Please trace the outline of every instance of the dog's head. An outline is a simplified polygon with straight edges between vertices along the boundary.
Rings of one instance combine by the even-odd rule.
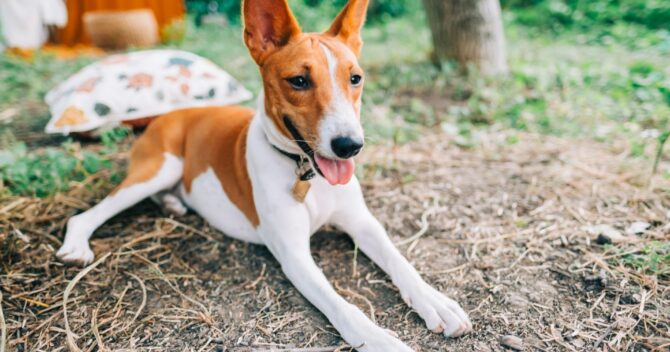
[[[285,0],[244,0],[243,9],[244,25],[244,40],[253,58],[260,68],[264,86],[266,113],[283,137],[297,144],[296,138],[303,138],[309,148],[314,151],[313,159],[324,177],[332,184],[345,184],[351,179],[354,169],[353,157],[360,151],[364,143],[364,135],[360,120],[361,96],[364,80],[364,73],[357,61],[362,45],[360,32],[364,22],[369,0],[350,0],[325,33],[303,33]]]

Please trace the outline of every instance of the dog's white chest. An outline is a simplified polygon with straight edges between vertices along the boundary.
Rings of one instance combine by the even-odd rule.
[[[194,210],[215,228],[230,237],[257,244],[264,244],[258,235],[257,230],[246,217],[242,211],[233,204],[225,192],[218,178],[211,168],[193,180],[190,194],[181,187],[181,197],[188,207]],[[322,180],[316,179],[311,181],[311,187],[303,203],[297,206],[304,206],[307,210],[311,231],[315,232],[328,222],[336,207],[335,192]],[[279,209],[289,204],[281,204],[279,199],[286,197],[261,197],[267,199],[278,199],[276,204],[268,204]],[[285,190],[276,189],[272,192],[290,192],[289,187]],[[303,221],[303,219],[296,219],[296,221]]]
[[[211,168],[193,180],[190,193],[186,193],[182,188],[182,198],[189,207],[194,210],[214,227],[228,236],[245,241],[253,243],[261,244],[262,242],[251,223],[242,212],[234,205],[226,194],[218,178]]]
[[[329,223],[333,213],[335,212],[337,205],[336,193],[333,188],[320,178],[316,178],[311,181],[310,189],[305,198],[304,205],[307,209],[309,215],[310,225],[310,229],[312,234],[328,223]]]

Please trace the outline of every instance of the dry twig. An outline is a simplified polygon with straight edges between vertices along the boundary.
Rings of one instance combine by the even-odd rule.
[[[2,307],[3,294],[1,290],[0,293],[0,352],[5,352],[7,336],[7,328],[3,310]]]
[[[66,341],[69,349],[73,352],[81,352],[75,341],[75,336],[72,331],[69,324],[67,306],[67,302],[70,294],[72,290],[75,286],[85,275],[107,259],[112,253],[107,253],[102,257],[92,264],[80,271],[75,277],[67,286],[63,294],[63,298],[62,303],[64,320],[66,335]]]

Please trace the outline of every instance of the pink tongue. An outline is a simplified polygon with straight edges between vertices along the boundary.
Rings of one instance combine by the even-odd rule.
[[[331,185],[343,185],[348,183],[354,175],[355,163],[353,159],[341,160],[334,160],[321,157],[317,154],[315,156],[315,160],[324,176]]]

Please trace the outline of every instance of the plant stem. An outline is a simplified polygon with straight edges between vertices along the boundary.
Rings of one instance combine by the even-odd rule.
[[[655,175],[658,169],[658,166],[663,153],[663,149],[665,144],[670,136],[670,131],[666,131],[661,134],[658,138],[659,143],[656,154],[652,170],[652,172],[651,176]]]

